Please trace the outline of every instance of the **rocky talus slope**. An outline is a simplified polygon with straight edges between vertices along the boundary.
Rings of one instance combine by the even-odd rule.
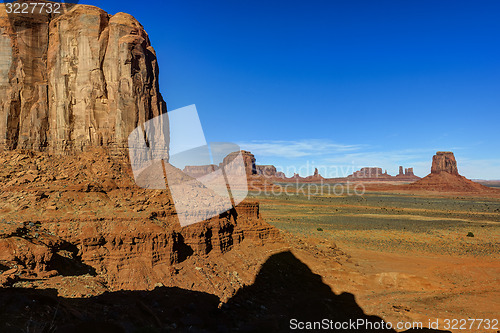
[[[206,221],[182,228],[176,220],[175,210],[168,191],[150,190],[141,189],[134,184],[128,165],[108,157],[101,149],[63,158],[39,153],[3,152],[0,157],[3,167],[0,172],[1,193],[0,198],[0,263],[4,269],[1,281],[8,286],[24,279],[38,279],[62,275],[74,275],[89,274],[101,280],[109,290],[126,289],[152,289],[158,284],[167,284],[175,273],[174,266],[191,257],[202,257],[211,253],[223,255],[243,242],[259,246],[280,239],[277,230],[260,219],[258,202],[243,202],[235,209]]]

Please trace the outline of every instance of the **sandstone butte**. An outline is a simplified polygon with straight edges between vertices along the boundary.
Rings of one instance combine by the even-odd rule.
[[[135,185],[126,152],[127,137],[132,130],[149,119],[166,112],[166,105],[159,91],[157,57],[146,32],[136,19],[125,13],[110,15],[94,6],[76,5],[59,15],[46,14],[6,16],[4,4],[0,4],[0,184],[0,285],[9,286],[57,289],[59,294],[68,297],[92,296],[106,291],[127,290],[151,290],[161,285],[200,290],[226,299],[245,283],[249,283],[259,267],[258,262],[269,255],[269,247],[280,239],[278,231],[260,218],[258,202],[244,201],[233,210],[210,219],[184,228],[179,226],[168,189],[163,191],[141,189]],[[249,272],[239,277],[231,275],[230,279],[223,274],[245,266]],[[249,248],[250,259],[242,259],[236,254]],[[203,274],[195,269],[197,263],[205,269]]]
[[[453,152],[437,152],[433,157],[431,169],[431,173],[425,177],[411,184],[407,185],[407,188],[416,191],[456,192],[481,193],[498,193],[498,190],[484,186],[478,183],[474,182],[459,174],[458,169],[457,162],[454,156]]]
[[[0,147],[7,149],[27,149],[61,154],[82,151],[89,147],[104,147],[118,149],[126,147],[127,137],[134,128],[145,121],[166,112],[165,103],[159,91],[157,58],[147,34],[139,22],[129,14],[121,13],[112,16],[100,9],[92,6],[77,5],[63,14],[52,15],[44,13],[7,15],[4,7],[0,12],[0,102]]]

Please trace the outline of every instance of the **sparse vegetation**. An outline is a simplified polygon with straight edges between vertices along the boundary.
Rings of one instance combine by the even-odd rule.
[[[298,236],[318,233],[322,228],[333,232],[321,233],[335,242],[350,244],[359,248],[392,252],[413,252],[440,253],[454,255],[479,256],[494,256],[500,254],[500,248],[496,245],[500,236],[500,223],[483,223],[493,221],[500,222],[500,215],[494,211],[500,208],[500,200],[493,198],[443,197],[429,197],[416,195],[368,192],[362,202],[356,197],[321,196],[311,197],[300,195],[256,196],[261,203],[261,210],[266,221],[279,228],[290,232]],[[476,237],[474,243],[466,241],[479,232],[486,237]],[[314,214],[310,214],[312,208],[314,208]],[[485,203],[489,204],[487,209]]]

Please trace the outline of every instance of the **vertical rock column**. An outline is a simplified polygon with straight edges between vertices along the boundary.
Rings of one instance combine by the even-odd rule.
[[[127,147],[127,139],[132,130],[149,120],[166,112],[166,106],[159,91],[157,59],[147,34],[138,21],[130,15],[121,13],[111,16],[101,9],[92,6],[76,5],[69,11],[59,15],[37,14],[6,16],[4,4],[0,4],[0,73],[0,148],[46,150],[60,154],[84,150],[88,147],[108,147],[112,150],[122,150]],[[168,144],[168,133],[154,133],[163,137]]]
[[[436,174],[442,172],[447,172],[455,175],[459,175],[456,160],[454,156],[453,152],[437,152],[433,157],[431,172],[432,174]]]
[[[47,145],[48,112],[47,93],[47,72],[46,63],[48,44],[48,27],[49,17],[45,14],[32,16],[28,14],[18,14],[14,17],[8,17],[4,8],[0,8],[0,146],[10,149],[22,148],[39,150]]]

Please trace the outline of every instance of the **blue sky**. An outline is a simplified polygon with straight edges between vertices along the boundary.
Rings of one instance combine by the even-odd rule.
[[[274,164],[292,172],[294,166],[304,176],[317,166],[335,175],[335,170],[347,170],[364,166],[380,166],[395,175],[399,165],[414,167],[418,176],[429,174],[432,155],[439,150],[455,151],[461,173],[469,178],[500,179],[500,19],[500,2],[495,0],[469,1],[425,0],[411,1],[318,1],[176,0],[171,1],[82,1],[100,7],[112,14],[121,11],[134,15],[146,29],[159,58],[161,90],[170,110],[196,103],[207,141],[233,141],[254,153],[259,164]]]

